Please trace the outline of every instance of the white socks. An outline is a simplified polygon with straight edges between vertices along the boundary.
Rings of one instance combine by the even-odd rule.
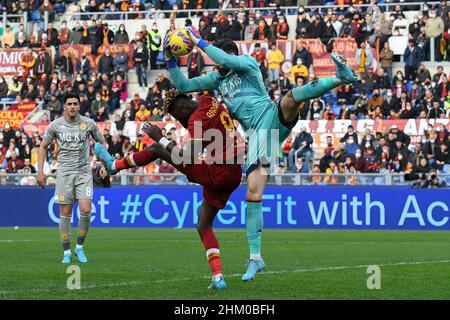
[[[68,250],[64,250],[64,255],[71,255],[71,250],[70,249]]]
[[[260,253],[256,254],[250,254],[250,260],[262,260],[262,257]]]
[[[218,274],[217,274],[212,277],[212,281],[218,281],[222,279],[223,279],[223,275],[220,273]]]

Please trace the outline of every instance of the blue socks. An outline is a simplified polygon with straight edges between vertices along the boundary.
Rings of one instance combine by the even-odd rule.
[[[261,260],[261,237],[263,225],[262,205],[261,201],[259,202],[251,202],[247,201],[247,218],[246,225],[248,242],[250,254],[250,259],[257,260]]]
[[[301,103],[308,100],[320,97],[329,91],[343,84],[342,80],[335,77],[331,78],[326,78],[314,80],[309,82],[303,86],[292,89],[292,92],[294,99],[297,103]]]

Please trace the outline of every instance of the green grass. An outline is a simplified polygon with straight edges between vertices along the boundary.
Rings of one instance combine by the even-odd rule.
[[[68,290],[66,286],[67,275],[65,266],[60,263],[62,257],[57,228],[0,228],[0,299],[450,299],[450,232],[301,230],[263,230],[263,253],[267,265],[266,272],[258,275],[255,281],[243,284],[240,278],[245,269],[247,254],[245,230],[216,230],[220,243],[225,276],[229,288],[222,292],[212,292],[206,289],[209,283],[209,269],[203,249],[195,230],[153,229],[91,229],[86,245],[86,252],[90,262],[81,266],[81,290]],[[381,290],[367,290],[367,265],[381,265]],[[72,235],[75,240],[76,229],[72,229]]]

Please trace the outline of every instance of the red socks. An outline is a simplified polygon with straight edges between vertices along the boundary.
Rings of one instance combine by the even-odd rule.
[[[205,249],[207,258],[212,272],[213,276],[220,275],[222,274],[222,266],[220,258],[219,244],[217,239],[212,228],[208,228],[200,233],[200,237]]]
[[[157,157],[156,157],[149,152],[147,148],[142,149],[144,150],[129,155],[122,159],[116,160],[114,166],[116,170],[121,170],[130,168],[134,167],[143,166],[149,164],[157,159]]]

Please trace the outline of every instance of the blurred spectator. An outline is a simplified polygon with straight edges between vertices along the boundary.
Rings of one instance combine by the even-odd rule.
[[[2,44],[2,48],[11,48],[14,46],[15,42],[15,35],[13,31],[11,29],[10,25],[6,25],[1,39]]]
[[[432,38],[431,41],[434,41],[436,50],[435,51],[436,57],[435,57],[437,61],[441,61],[442,60],[442,56],[440,48],[440,36],[444,31],[444,23],[441,17],[437,15],[435,10],[431,10],[429,16],[429,18],[426,23],[425,28],[426,33],[427,37]]]
[[[129,59],[129,57],[127,53],[125,53],[123,46],[119,46],[117,55],[115,56],[113,60],[114,70],[115,72],[119,72],[124,75],[127,75],[128,71]]]
[[[276,81],[278,78],[281,67],[281,65],[284,61],[284,56],[281,50],[277,48],[277,46],[276,42],[272,42],[271,46],[271,50],[270,50],[268,55],[269,73],[269,81]]]
[[[8,84],[7,84],[3,75],[0,75],[0,98],[4,98],[8,96],[8,90],[9,92]]]
[[[114,36],[114,43],[117,44],[128,44],[129,42],[129,37],[127,32],[125,29],[125,25],[120,23],[119,28]]]
[[[355,58],[356,62],[359,67],[359,72],[361,76],[362,77],[366,76],[365,75],[368,71],[369,66],[373,66],[374,57],[371,49],[370,46],[367,46],[365,41],[364,41],[360,43],[359,48],[356,52],[356,54]]]
[[[392,30],[392,35],[395,36],[408,36],[408,30],[409,24],[407,20],[404,16],[403,14],[399,14],[395,20],[393,21]]]
[[[306,83],[309,76],[308,68],[303,64],[303,62],[302,58],[297,58],[296,63],[293,67],[291,73],[291,79],[292,83],[296,83],[297,82],[297,78],[300,77],[304,79],[304,83]]]
[[[309,69],[312,63],[312,57],[309,51],[305,48],[301,42],[298,42],[297,44],[297,48],[294,54],[293,58],[292,63],[295,64],[299,58],[302,59],[302,63]]]
[[[195,46],[190,54],[189,54],[187,62],[188,78],[192,78],[197,77],[199,76],[203,69],[205,64],[204,59],[202,55]]]
[[[276,26],[276,39],[279,40],[287,40],[288,38],[289,30],[290,30],[285,17],[284,16],[280,16],[278,20],[278,22]]]
[[[291,89],[292,86],[291,83],[287,77],[286,78],[283,72],[281,72],[279,77],[277,81],[277,84],[282,96],[286,95]]]
[[[289,153],[288,160],[288,167],[292,167],[296,161],[296,159],[300,157],[304,158],[304,162],[305,166],[309,168],[309,165],[312,158],[313,153],[312,148],[313,139],[310,133],[307,132],[305,126],[303,126],[300,133],[296,136],[292,145],[292,149]]]
[[[406,80],[414,80],[416,79],[417,71],[419,67],[421,60],[421,54],[419,50],[416,46],[413,39],[408,41],[408,46],[405,50],[404,56],[405,62],[405,76]]]
[[[50,119],[53,121],[57,116],[61,115],[62,111],[62,104],[60,100],[58,99],[57,99],[56,95],[51,95],[50,100],[46,105],[47,109],[50,113]]]
[[[148,37],[148,41],[147,46],[150,52],[150,59],[151,69],[157,69],[156,61],[159,53],[161,51],[162,45],[162,36],[157,27],[157,23],[153,23],[152,28],[149,32]]]
[[[388,42],[385,42],[383,48],[380,53],[380,59],[381,67],[384,69],[388,76],[391,81],[392,78],[392,66],[394,54],[392,50],[390,49],[389,44]]]
[[[66,21],[62,21],[60,28],[58,32],[58,40],[59,44],[68,44],[70,39],[71,33],[70,29],[67,27],[67,23]]]
[[[88,60],[85,52],[83,52],[80,59],[77,61],[75,70],[82,78],[86,80],[88,79],[88,75],[90,68],[90,63],[89,58]]]
[[[260,19],[258,23],[258,26],[256,30],[255,31],[254,40],[264,40],[266,41],[270,40],[271,36],[271,33],[270,28],[265,20],[266,19]]]
[[[142,88],[143,84],[146,88],[148,86],[147,77],[147,71],[149,56],[147,48],[143,47],[143,42],[139,40],[138,42],[137,40],[137,46],[133,54],[133,59],[136,69],[136,74],[137,72],[139,86]]]
[[[266,57],[265,51],[261,50],[261,45],[257,42],[254,47],[254,50],[252,54],[251,53],[252,57],[254,57],[258,64],[264,81],[268,78],[268,63]]]
[[[114,59],[111,55],[109,46],[105,50],[104,54],[100,57],[100,59],[98,63],[98,72],[102,74],[112,75],[114,72],[114,62],[113,64]]]
[[[72,56],[69,50],[67,50],[59,59],[58,64],[60,67],[61,72],[70,80],[71,79],[74,72],[74,65],[73,63]]]

